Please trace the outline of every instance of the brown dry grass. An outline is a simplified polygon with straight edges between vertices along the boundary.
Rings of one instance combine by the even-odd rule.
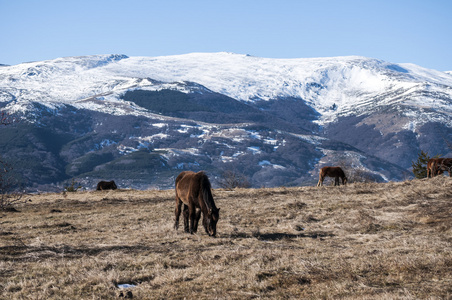
[[[116,286],[122,283],[133,283],[137,286],[131,290],[135,299],[240,299],[263,298],[290,299],[452,299],[452,178],[439,178],[382,184],[370,183],[336,187],[314,187],[224,190],[214,190],[216,205],[221,208],[217,239],[208,237],[202,228],[195,236],[173,230],[174,191],[135,191],[83,192],[63,194],[46,194],[30,196],[32,202],[17,208],[19,212],[0,213],[0,289],[2,299],[109,299],[118,298],[120,291]]]

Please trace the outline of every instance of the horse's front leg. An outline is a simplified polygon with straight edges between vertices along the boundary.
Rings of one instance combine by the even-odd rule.
[[[179,219],[181,211],[182,202],[176,194],[176,199],[175,216],[175,220],[174,229],[177,230],[179,226]]]
[[[335,177],[335,182],[334,186],[339,186],[340,185],[339,182],[339,177]]]
[[[199,222],[201,215],[201,209],[200,209],[196,211],[196,215],[193,229],[195,233],[196,231],[197,233],[197,230]]]
[[[189,221],[189,230],[190,234],[192,234],[194,233],[194,229],[196,216],[196,207],[192,204],[190,203],[188,207]]]

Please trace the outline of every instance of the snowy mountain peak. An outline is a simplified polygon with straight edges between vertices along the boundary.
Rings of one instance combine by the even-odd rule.
[[[251,102],[284,98],[295,98],[303,100],[321,114],[321,122],[333,121],[339,115],[358,114],[386,105],[410,103],[410,105],[434,106],[443,110],[450,111],[450,101],[452,97],[452,76],[446,73],[427,69],[411,64],[395,64],[375,59],[357,56],[293,59],[282,59],[264,58],[226,52],[217,53],[193,53],[181,55],[154,57],[129,57],[125,55],[98,55],[78,57],[69,57],[40,62],[28,63],[0,68],[0,101],[5,102],[37,101],[49,106],[64,103],[76,104],[76,101],[100,95],[111,95],[108,99],[115,102],[129,89],[144,88],[156,89],[156,83],[193,82],[203,86],[212,91],[223,94],[240,101]],[[449,101],[433,101],[418,91],[428,88],[429,92],[440,94],[442,99],[449,99]]]

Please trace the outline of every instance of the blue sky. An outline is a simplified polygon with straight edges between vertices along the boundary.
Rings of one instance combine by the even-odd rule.
[[[226,51],[263,57],[282,58],[300,58],[357,55],[376,58],[395,63],[414,63],[424,67],[445,71],[452,71],[452,1],[448,0],[399,0],[273,0],[191,0],[163,0],[159,1],[129,0],[125,1],[105,0],[56,0],[0,0],[0,63],[14,65],[22,62],[46,60],[61,57],[100,54],[125,54],[129,56],[160,56],[198,52],[213,52]]]

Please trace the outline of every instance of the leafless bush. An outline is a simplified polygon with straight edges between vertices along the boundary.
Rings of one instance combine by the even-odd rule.
[[[348,171],[349,173],[348,178],[349,182],[353,182],[366,183],[375,182],[375,178],[372,175],[372,174],[360,168],[355,168],[357,169],[352,169]]]
[[[64,190],[64,192],[76,192],[81,189],[82,189],[82,185],[73,178],[70,184],[65,185]]]
[[[13,173],[13,167],[7,162],[0,158],[0,209],[5,210],[12,209],[14,204],[19,203],[22,199],[23,193],[19,189],[19,184],[17,179]],[[16,116],[10,114],[2,111],[0,114],[0,126],[2,125],[6,126],[17,122]]]
[[[368,172],[364,168],[360,167],[354,167],[351,162],[350,162],[346,160],[339,160],[338,164],[344,171],[347,178],[347,182],[350,183],[365,183],[376,182],[375,178],[372,173]]]
[[[0,160],[0,210],[8,210],[13,209],[13,205],[21,201],[24,193],[20,189],[19,183],[17,179],[14,175],[12,166],[4,161]]]
[[[235,170],[227,170],[222,173],[221,179],[218,182],[221,188],[227,189],[242,188],[249,188],[250,184],[246,176]]]

